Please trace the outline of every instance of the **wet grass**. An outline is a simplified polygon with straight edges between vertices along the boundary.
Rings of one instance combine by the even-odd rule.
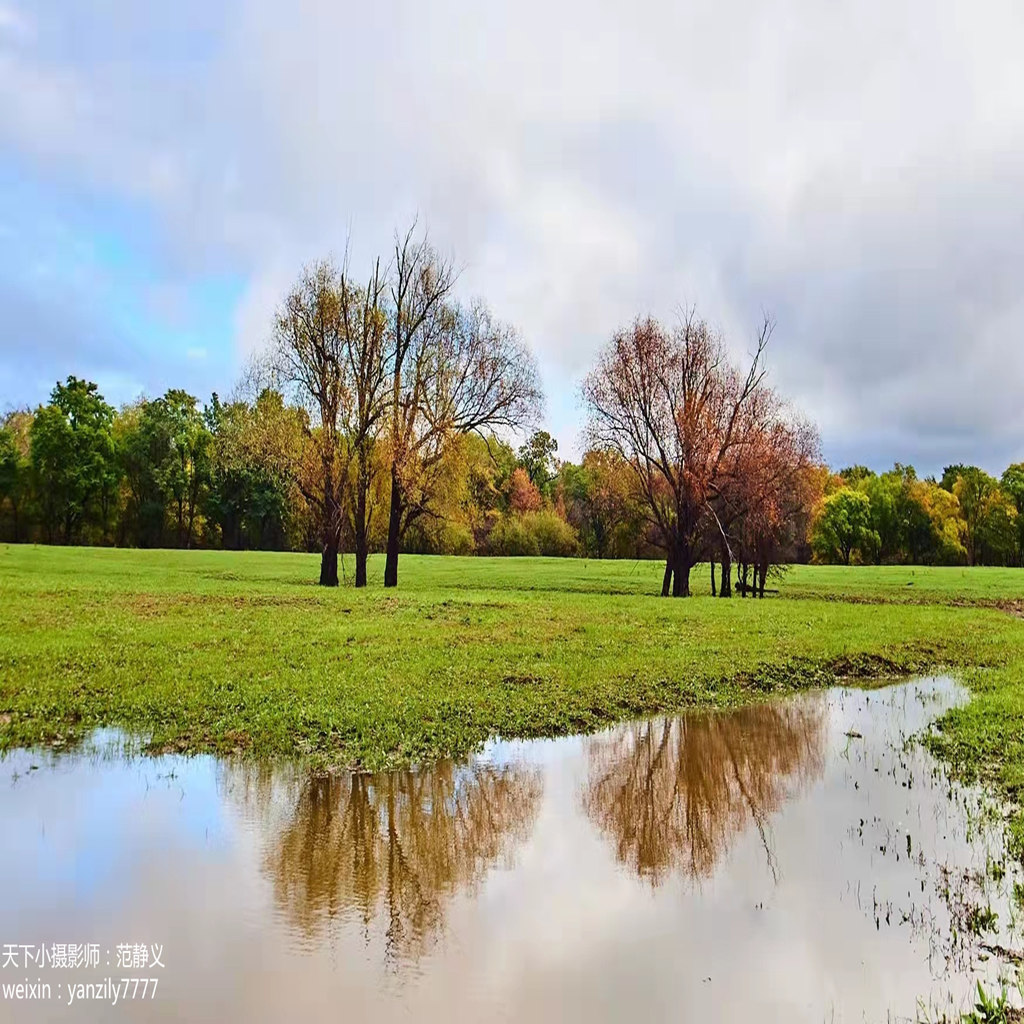
[[[321,763],[375,767],[465,753],[490,735],[538,736],[594,729],[613,720],[696,705],[733,704],[790,688],[929,669],[939,665],[988,668],[967,676],[983,700],[949,722],[942,736],[947,754],[959,758],[976,739],[984,750],[1014,753],[1005,780],[1024,782],[1024,670],[1014,676],[1008,665],[1024,666],[1024,623],[986,604],[1024,597],[1024,571],[797,567],[780,582],[781,599],[664,601],[656,596],[661,570],[657,563],[403,557],[401,587],[386,593],[379,584],[380,562],[371,564],[371,588],[323,590],[315,586],[317,557],[293,554],[36,548],[0,546],[0,748],[39,743],[67,744],[101,725],[118,726],[145,737],[152,748],[195,751],[240,749],[257,755],[302,755]],[[933,600],[904,600],[905,576]],[[993,718],[977,713],[984,704],[998,708]]]

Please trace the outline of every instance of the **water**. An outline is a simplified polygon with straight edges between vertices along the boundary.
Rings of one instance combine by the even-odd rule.
[[[1012,891],[1019,877],[1003,855],[1001,821],[979,792],[953,785],[925,750],[905,741],[965,695],[951,680],[934,678],[870,691],[838,689],[751,708],[624,725],[594,736],[535,742],[494,742],[467,765],[442,764],[429,771],[312,779],[297,769],[204,758],[123,758],[102,733],[89,750],[55,756],[19,751],[0,761],[0,950],[6,944],[96,943],[99,961],[91,967],[0,966],[0,983],[40,980],[51,985],[49,998],[0,999],[0,1020],[292,1020],[881,1021],[953,1014],[969,1006],[977,977],[992,985],[1013,970],[983,947],[1019,948]],[[157,998],[68,1003],[68,984],[109,978],[157,976]],[[162,966],[121,969],[117,945],[159,949]]]

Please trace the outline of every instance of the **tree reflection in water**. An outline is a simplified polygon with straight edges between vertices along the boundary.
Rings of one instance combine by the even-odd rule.
[[[513,766],[497,767],[485,764],[462,766],[443,763],[429,770],[302,777],[281,784],[281,776],[258,766],[233,765],[229,788],[260,820],[268,835],[262,867],[273,884],[276,902],[305,940],[318,941],[337,918],[359,919],[367,933],[382,928],[387,960],[415,958],[443,929],[446,903],[457,891],[473,888],[491,865],[510,862],[518,844],[529,836],[540,801],[543,785],[539,773]],[[273,812],[284,801],[283,815]]]
[[[827,704],[820,695],[802,699],[750,707],[730,712],[695,714],[634,724],[590,740],[588,774],[582,799],[587,815],[614,844],[618,860],[655,885],[676,870],[693,879],[708,878],[736,835],[752,822],[758,830],[771,872],[777,875],[768,820],[795,788],[822,775]]]

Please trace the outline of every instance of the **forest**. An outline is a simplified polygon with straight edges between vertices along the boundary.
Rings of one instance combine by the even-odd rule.
[[[578,462],[560,459],[557,440],[539,426],[543,401],[534,360],[513,327],[497,321],[483,302],[456,299],[454,268],[411,229],[361,283],[327,260],[306,268],[279,306],[266,349],[254,359],[230,400],[214,394],[205,402],[179,388],[113,408],[92,382],[72,376],[56,383],[46,405],[9,411],[0,422],[0,540],[67,545],[320,551],[322,584],[338,583],[338,553],[353,552],[356,586],[365,585],[368,553],[386,551],[385,585],[396,584],[399,552],[609,558],[665,558],[664,594],[686,595],[690,568],[703,561],[720,565],[720,594],[762,592],[772,568],[786,563],[1024,565],[1024,462],[1009,466],[998,480],[976,466],[949,465],[940,478],[919,478],[912,465],[878,473],[859,465],[833,472],[822,462],[818,434],[764,381],[772,321],[764,319],[748,366],[735,365],[721,336],[689,310],[671,328],[645,317],[614,333],[583,382],[587,446]]]

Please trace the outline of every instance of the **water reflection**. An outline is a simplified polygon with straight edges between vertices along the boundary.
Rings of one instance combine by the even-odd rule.
[[[385,956],[394,961],[417,956],[443,928],[446,901],[459,890],[472,890],[492,865],[510,866],[516,846],[529,835],[544,786],[537,770],[482,764],[459,767],[444,762],[428,772],[402,771],[372,775],[295,776],[279,790],[280,774],[244,764],[231,765],[224,786],[264,822],[266,841],[262,867],[273,886],[275,900],[290,922],[310,942],[321,938],[339,916],[357,917],[367,931],[376,922],[383,922]],[[291,808],[280,822],[274,812],[283,803]]]
[[[491,744],[467,765],[442,764],[423,772],[311,778],[296,767],[247,765],[205,757],[121,758],[72,752],[52,758],[20,750],[0,759],[0,874],[9,881],[0,900],[2,942],[160,943],[167,963],[157,1001],[112,1011],[106,1004],[0,1003],[0,1021],[131,1020],[376,1021],[528,1020],[532,1023],[623,1020],[803,1022],[958,1018],[976,999],[976,981],[997,987],[1008,966],[993,950],[1024,950],[1016,892],[1024,891],[1024,876],[1006,848],[1003,821],[978,790],[956,786],[923,747],[905,742],[966,695],[949,679],[931,679],[870,691],[840,689],[761,707],[626,725],[597,736]],[[94,972],[33,969],[46,983],[95,982],[117,969]]]
[[[772,846],[770,818],[794,788],[822,775],[827,703],[821,694],[793,701],[746,708],[727,713],[694,715],[639,723],[594,738],[588,743],[589,773],[582,802],[587,815],[613,843],[618,860],[655,884],[674,870],[696,879],[709,877],[737,834],[753,824],[758,832],[771,873],[778,875]]]

